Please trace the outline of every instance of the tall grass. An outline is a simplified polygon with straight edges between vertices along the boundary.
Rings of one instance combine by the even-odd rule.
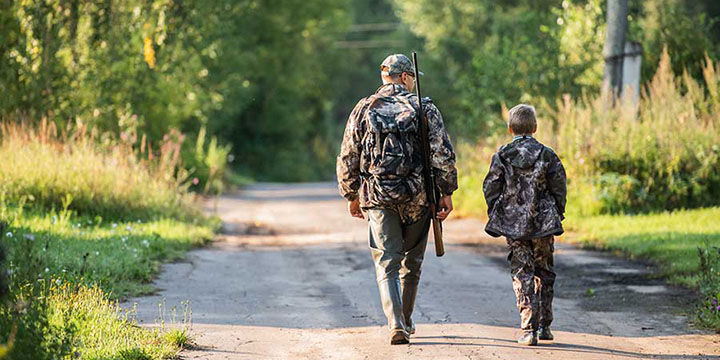
[[[687,74],[676,76],[672,73],[669,55],[665,51],[653,80],[644,87],[638,103],[620,99],[612,106],[603,96],[586,96],[580,99],[572,99],[567,95],[554,106],[539,104],[537,139],[557,150],[568,172],[569,199],[568,210],[573,215],[591,215],[609,213],[636,213],[720,205],[720,144],[720,65],[707,58],[704,64],[704,83],[700,83]],[[459,163],[460,184],[470,184],[471,190],[458,193],[459,213],[472,214],[485,211],[468,207],[484,207],[480,200],[481,184],[492,154],[502,142],[509,142],[509,136],[497,136],[483,141],[474,147],[465,146],[460,148]]]
[[[720,205],[720,132],[720,97],[717,88],[720,83],[720,67],[707,58],[704,65],[705,82],[701,84],[686,73],[677,78],[672,72],[669,55],[665,51],[653,80],[644,89],[637,107],[630,101],[617,101],[615,106],[608,108],[607,103],[602,97],[586,98],[573,101],[567,97],[557,103],[557,107],[540,126],[538,137],[559,151],[567,167],[569,178],[575,182],[575,194],[583,205],[573,207],[581,213],[599,213],[641,212]]]
[[[53,122],[44,121],[36,127],[16,122],[4,122],[0,127],[0,198],[5,203],[24,203],[48,210],[70,209],[81,215],[99,216],[105,219],[128,220],[168,217],[175,218],[191,218],[199,214],[193,203],[193,197],[187,193],[187,173],[180,167],[181,135],[175,131],[165,136],[155,152],[144,137],[136,147],[136,136],[123,134],[118,140],[107,134],[100,134],[81,125],[59,131]]]

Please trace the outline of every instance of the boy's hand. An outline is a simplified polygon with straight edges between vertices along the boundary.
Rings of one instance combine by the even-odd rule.
[[[445,195],[440,198],[438,205],[437,218],[442,221],[446,219],[453,210],[452,195]]]
[[[348,210],[351,216],[357,218],[364,219],[364,215],[363,214],[360,206],[359,199],[354,199],[356,200],[349,201],[348,204]]]

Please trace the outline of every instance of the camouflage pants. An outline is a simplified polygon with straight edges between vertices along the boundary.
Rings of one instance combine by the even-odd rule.
[[[551,236],[529,240],[507,240],[510,252],[508,259],[510,263],[514,291],[516,295],[517,305],[521,319],[521,329],[526,330],[537,330],[539,326],[549,326],[553,319],[552,303],[554,294],[554,284],[556,276],[553,267],[554,238]]]

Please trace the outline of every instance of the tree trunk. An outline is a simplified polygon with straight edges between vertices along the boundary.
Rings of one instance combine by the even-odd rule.
[[[605,63],[603,79],[603,86],[602,90],[605,95],[614,95],[619,96],[622,90],[623,58],[625,42],[625,37],[628,26],[628,0],[607,0],[607,27],[603,53],[605,59]]]

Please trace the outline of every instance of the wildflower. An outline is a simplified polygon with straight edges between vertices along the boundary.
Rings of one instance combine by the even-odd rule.
[[[117,223],[112,223],[112,228],[116,228],[118,226]]]
[[[11,232],[7,232],[6,235],[6,237],[12,238],[13,237],[13,233]]]
[[[713,299],[712,302],[713,306],[718,306],[718,301],[717,299]]]
[[[50,269],[46,267],[45,270],[46,274],[47,273],[51,270]]]
[[[146,247],[149,247],[149,241],[146,239],[145,239],[142,241],[142,245]]]
[[[61,285],[61,281],[60,279],[56,279],[55,283],[57,283],[55,284],[59,286]]]
[[[33,241],[35,240],[35,236],[32,234],[24,234],[23,237],[28,240]]]
[[[197,185],[199,184],[199,180],[196,176],[192,181],[193,185]]]
[[[720,312],[720,306],[717,306],[716,310],[719,312]]]
[[[132,231],[132,227],[129,225],[127,225],[125,229],[127,231]]]
[[[97,256],[99,256],[100,253],[98,252],[100,251],[96,251],[95,254]]]

